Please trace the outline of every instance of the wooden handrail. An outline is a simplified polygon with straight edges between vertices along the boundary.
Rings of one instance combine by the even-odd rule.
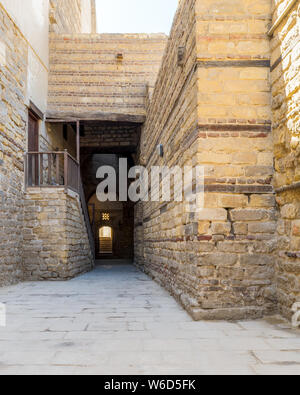
[[[94,234],[91,226],[90,219],[87,206],[81,178],[80,174],[79,176],[79,192],[82,209],[86,225],[89,240],[90,246],[92,253],[94,261],[95,259],[95,245]]]
[[[66,189],[70,188],[79,194],[79,172],[80,164],[76,159],[66,151],[31,152],[27,152],[25,155],[25,187],[63,187]]]
[[[66,191],[70,189],[78,193],[88,235],[90,247],[93,255],[93,259],[95,259],[95,244],[93,231],[91,225],[80,173],[80,164],[76,159],[66,151],[31,152],[25,153],[25,187],[54,188],[65,188]],[[46,162],[47,167],[44,166],[44,158],[47,158]]]
[[[43,152],[39,151],[40,152],[28,151],[30,152],[26,152],[25,155],[31,154],[36,155],[46,155],[50,154],[54,155],[65,154],[65,151],[47,151]],[[80,163],[68,152],[67,151],[67,155],[78,164]]]

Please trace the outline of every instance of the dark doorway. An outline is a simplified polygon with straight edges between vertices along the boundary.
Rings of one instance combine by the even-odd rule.
[[[113,232],[112,228],[107,226],[104,226],[99,229],[99,252],[97,252],[101,255],[113,254]]]
[[[28,119],[28,152],[39,152],[39,122],[37,117],[31,112],[29,112]],[[30,157],[28,164],[28,172],[29,176],[28,183],[29,186],[34,186],[39,184],[39,155],[34,155]]]
[[[135,162],[140,138],[141,124],[129,122],[86,121],[81,123],[82,131],[80,139],[81,173],[85,196],[87,202],[91,225],[93,229],[95,244],[95,254],[97,260],[133,260],[134,254],[134,204],[130,201],[119,201],[119,159],[127,159],[128,169],[135,165]],[[117,184],[117,202],[110,201],[100,202],[97,197],[97,188],[101,180],[96,177],[97,170],[102,166],[109,166],[115,169]],[[128,179],[129,186],[133,179]]]
[[[89,200],[88,206],[90,219],[93,228],[95,239],[96,259],[133,259],[133,243],[134,221],[134,207],[132,203],[128,202],[99,202],[95,192]]]

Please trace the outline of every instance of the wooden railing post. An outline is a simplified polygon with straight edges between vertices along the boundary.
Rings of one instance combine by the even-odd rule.
[[[93,258],[95,259],[95,243],[93,230],[90,221],[88,209],[85,198],[80,172],[80,161],[76,159],[68,153],[67,148],[63,151],[49,152],[29,152],[25,153],[24,158],[25,182],[25,188],[30,187],[40,187],[51,188],[64,187],[66,194],[69,189],[79,194],[80,201],[86,225]],[[63,158],[64,164],[64,183],[62,186],[59,181],[60,175],[60,158]],[[44,154],[48,161],[48,175],[45,168],[44,170],[43,162]],[[43,182],[43,171],[45,170],[45,182]],[[38,174],[36,170],[39,170]],[[55,182],[55,177],[56,179],[56,185]],[[80,159],[79,154],[78,157]]]
[[[51,185],[52,181],[52,155],[50,154],[48,154],[48,185]]]
[[[24,177],[25,187],[49,187],[53,188],[58,187],[63,187],[66,189],[71,189],[75,192],[80,192],[80,167],[78,162],[74,157],[70,155],[67,150],[62,151],[49,152],[28,152],[24,154],[24,163],[25,179]],[[48,161],[48,168],[43,167],[43,160],[44,156]],[[59,162],[63,161],[63,165]],[[61,182],[61,178],[63,178],[63,182]]]
[[[25,191],[28,187],[28,162],[27,164],[28,160],[28,155],[26,152],[24,155],[24,164],[25,180]]]
[[[79,173],[79,178],[80,182],[79,191],[79,195],[82,209],[84,217],[88,235],[90,245],[93,258],[94,262],[95,260],[95,245],[94,234],[91,225],[88,210],[88,208],[86,203],[85,196],[81,179],[80,171]]]
[[[76,124],[76,139],[77,157],[78,166],[77,183],[77,189],[79,193],[80,185],[80,121],[77,121]]]
[[[68,154],[67,150],[64,150],[64,182],[65,192],[67,192],[68,186]]]
[[[39,156],[39,159],[40,173],[39,186],[42,186],[44,182],[43,175],[43,154],[42,152]]]
[[[60,157],[58,153],[56,156],[56,184],[59,185],[60,179]]]

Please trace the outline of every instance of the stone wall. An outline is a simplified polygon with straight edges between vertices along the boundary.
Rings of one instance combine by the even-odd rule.
[[[27,148],[27,132],[28,110],[31,100],[42,111],[46,111],[48,72],[48,3],[44,0],[40,2],[39,7],[34,8],[31,1],[25,11],[17,1],[4,1],[0,2],[0,110],[0,219],[0,286],[23,280],[23,251],[24,187],[24,165],[23,156]],[[43,121],[39,122],[40,130],[40,150],[49,150],[68,148],[70,153],[74,155],[74,138],[67,143],[63,141],[62,132],[54,126],[47,128]]]
[[[27,148],[27,133],[28,109],[31,100],[42,111],[46,110],[45,104],[47,97],[47,85],[48,77],[47,73],[48,53],[48,4],[43,0],[37,8],[32,12],[32,2],[30,2],[27,12],[22,15],[19,3],[5,1],[0,3],[0,30],[1,34],[0,43],[0,205],[0,286],[18,282],[24,280],[24,270],[27,278],[29,278],[25,260],[23,253],[24,249],[24,218],[27,227],[29,214],[25,207],[24,214],[24,163],[23,156]],[[64,142],[60,127],[46,125],[40,120],[40,150],[50,150],[67,148],[71,154],[75,155],[75,133],[71,129],[69,142]],[[85,270],[86,259],[79,265],[76,259],[81,257],[75,247],[75,252],[70,253],[66,276],[71,276]],[[28,18],[30,18],[35,33],[33,36]],[[76,210],[73,206],[68,210]],[[65,238],[69,237],[66,231]],[[76,246],[81,246],[79,241]],[[29,254],[27,249],[24,254]],[[82,255],[87,255],[85,250]],[[74,241],[68,241],[68,245]],[[46,205],[46,200],[42,203]]]
[[[156,83],[152,99],[148,105],[146,122],[142,131],[140,151],[140,163],[147,166],[148,171],[151,166],[162,165],[173,166],[177,165],[181,167],[192,164],[197,153],[197,80],[195,71],[196,49],[195,1],[182,1],[176,15]],[[195,267],[190,261],[196,257],[195,252],[189,253],[188,248],[191,244],[188,240],[193,230],[189,215],[185,211],[183,203],[173,203],[150,202],[136,204],[135,233],[135,263],[148,273],[184,303],[184,299],[188,294],[195,293],[198,283]],[[185,47],[185,54],[182,66],[178,66],[178,47]],[[164,159],[158,156],[156,150],[157,144],[164,144]]]
[[[24,71],[27,74],[23,81],[25,84],[25,93],[24,102],[28,107],[31,101],[42,112],[46,112],[47,102],[48,80],[48,57],[49,48],[48,44],[49,26],[49,13],[48,0],[28,0],[24,1],[16,0],[0,0],[0,6],[12,22],[13,29],[17,29],[17,40],[22,37],[23,45],[27,45],[26,54],[26,58],[24,57],[26,64]],[[13,30],[7,33],[10,41],[6,41],[6,45],[18,47],[18,43],[14,41]],[[2,39],[0,36],[0,44]]]
[[[205,209],[199,213],[198,237],[207,239],[200,248],[200,285],[197,300],[200,307],[199,316],[212,316],[218,318],[246,317],[257,316],[273,312],[276,308],[276,291],[274,281],[274,259],[273,254],[275,245],[276,213],[272,183],[273,171],[273,141],[271,132],[270,89],[270,46],[267,34],[271,20],[271,1],[263,0],[258,2],[248,1],[237,3],[230,0],[216,1],[200,1],[196,1],[197,36],[198,90],[198,149],[197,162],[205,167]],[[207,313],[203,309],[212,311]]]
[[[170,37],[162,35],[80,34],[92,24],[91,15],[94,2],[89,0],[50,0],[51,43],[48,116],[75,114],[93,118],[95,114],[103,120],[144,122],[139,150],[139,162],[150,170],[153,165],[177,166],[202,165],[205,172],[205,206],[201,212],[189,211],[183,202],[146,202],[135,205],[135,262],[170,291],[196,319],[227,319],[257,317],[278,311],[289,319],[291,305],[300,298],[300,222],[299,47],[300,27],[299,0],[243,0],[180,0]],[[60,190],[30,190],[24,195],[24,174],[23,155],[26,150],[28,109],[31,100],[42,112],[46,111],[48,68],[48,2],[40,2],[41,8],[23,15],[16,1],[2,0],[0,7],[0,286],[24,280],[68,279],[91,269],[93,264],[87,233],[77,195]],[[61,125],[40,123],[40,150],[67,149],[75,157],[75,132],[69,127],[69,141],[64,140]],[[129,124],[128,134],[118,130],[114,136],[121,146],[137,144],[138,136]],[[82,140],[85,149],[93,148],[95,136],[93,124],[89,124]],[[164,146],[164,156],[160,157],[155,149],[159,143]],[[103,137],[107,143],[111,131]],[[41,26],[37,34],[36,26],[40,20]]]
[[[245,1],[238,4],[230,0],[220,1],[187,0],[180,3],[152,100],[148,109],[147,119],[142,137],[141,162],[150,166],[156,164],[171,166],[193,164],[203,165],[205,172],[205,208],[199,213],[186,213],[182,204],[175,203],[161,204],[145,203],[143,208],[144,248],[144,269],[176,295],[196,319],[257,317],[275,310],[276,296],[274,281],[274,259],[276,219],[275,201],[272,184],[273,170],[273,144],[271,132],[270,89],[269,75],[270,51],[267,33],[271,18],[271,2],[267,0],[259,2]],[[184,66],[177,66],[178,47],[185,47]],[[165,157],[160,160],[154,148],[159,143],[164,145]]]
[[[299,186],[300,176],[300,113],[299,109],[300,97],[300,80],[299,76],[300,66],[300,8],[299,1],[293,2],[285,0],[274,0],[273,21],[275,28],[271,41],[272,53],[272,62],[271,66],[273,125],[275,166],[276,171],[274,184],[277,191],[277,201],[280,213],[277,230],[279,239],[278,244],[278,258],[276,267],[279,308],[280,313],[289,319],[291,315],[291,306],[296,301],[300,301],[300,190]],[[287,7],[290,3],[294,4],[282,21],[277,23],[278,19],[282,16]]]
[[[23,155],[25,150],[27,114],[25,103],[27,72],[28,46],[16,25],[0,5],[0,132],[0,286],[14,283],[22,279],[22,244],[23,206]]]
[[[93,113],[113,113],[122,114],[145,115],[145,101],[148,94],[147,86],[152,91],[161,62],[162,55],[165,47],[166,36],[161,34],[147,35],[106,34],[96,35],[60,35],[52,34],[50,42],[50,65],[48,111],[50,115],[54,113],[89,113],[92,118]],[[117,54],[122,54],[123,59],[117,59]]]
[[[25,196],[24,223],[24,242],[23,240],[24,271],[25,279],[33,281],[44,280],[67,280],[92,269],[94,265],[85,224],[78,195],[69,190],[67,193],[62,189],[33,188],[28,190]]]
[[[50,0],[50,32],[71,34],[74,33],[91,33],[92,29],[92,25],[91,21],[92,15],[91,0]]]

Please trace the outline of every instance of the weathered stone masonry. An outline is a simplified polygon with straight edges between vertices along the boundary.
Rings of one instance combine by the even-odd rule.
[[[143,227],[144,247],[142,263],[144,269],[175,294],[196,319],[207,318],[232,318],[255,317],[274,311],[276,304],[274,257],[276,219],[275,202],[272,185],[273,165],[273,148],[271,126],[269,68],[270,64],[270,48],[267,33],[271,18],[270,0],[256,3],[245,1],[233,6],[232,1],[199,1],[181,1],[173,27],[148,114],[142,137],[141,162],[150,166],[155,164],[172,166],[176,165],[201,164],[205,169],[205,209],[199,213],[185,213],[183,205],[172,203],[163,205],[151,203],[143,205],[143,221],[136,219],[137,226]],[[185,58],[183,68],[177,66],[178,47],[185,47]],[[165,157],[161,160],[157,158],[155,147],[159,143],[165,146]],[[142,253],[137,246],[137,260]],[[140,231],[136,237],[143,237]]]
[[[83,32],[88,33],[93,33],[95,29],[91,26],[96,22],[92,19],[95,19],[95,15],[93,15],[92,8],[95,4],[95,0],[50,0],[49,3],[50,9],[49,13],[50,25],[50,31],[57,33],[79,33]]]
[[[187,211],[184,203],[166,202],[138,203],[135,208],[135,263],[165,287],[179,300],[195,319],[231,319],[257,317],[278,312],[290,319],[292,304],[300,298],[300,291],[299,100],[299,24],[299,0],[180,0],[170,36],[158,35],[82,34],[83,30],[95,33],[94,2],[89,0],[51,0],[49,4],[50,20],[49,94],[46,116],[53,121],[68,119],[93,119],[93,123],[86,123],[82,143],[83,150],[101,147],[129,146],[133,153],[138,142],[138,161],[149,169],[154,165],[178,166],[201,165],[205,168],[205,209],[198,213]],[[67,279],[91,269],[93,264],[86,230],[77,196],[63,190],[31,190],[24,194],[24,180],[23,154],[26,149],[26,131],[28,104],[28,41],[1,5],[0,10],[1,45],[0,50],[0,192],[0,286],[23,280]],[[68,142],[62,136],[62,124],[52,123],[45,127],[41,120],[40,149],[45,150],[67,149],[75,156],[75,136],[70,125]],[[128,131],[124,125],[143,123],[141,136]],[[164,146],[164,157],[160,157],[155,149],[159,143]]]
[[[58,34],[50,34],[50,65],[48,111],[49,117],[67,114],[89,115],[91,119],[94,114],[102,113],[105,121],[105,114],[109,118],[109,114],[117,114],[125,116],[131,115],[143,121],[146,114],[145,108],[147,95],[152,93],[159,68],[166,41],[166,36],[161,34],[127,34],[106,34],[96,35],[78,34],[74,35]],[[122,55],[123,59],[117,59],[118,54]]]
[[[24,234],[23,248],[24,268],[24,276],[26,280],[66,280],[92,269],[94,264],[80,202],[77,194],[69,190],[67,192],[63,189],[42,189],[32,188],[27,191],[24,205],[25,209],[23,234]]]
[[[66,279],[92,268],[93,261],[89,245],[86,241],[87,237],[85,225],[82,221],[81,209],[78,205],[76,197],[59,193],[56,201],[51,201],[50,195],[45,195],[45,191],[37,195],[27,194],[24,187],[24,154],[27,149],[27,138],[28,112],[31,98],[39,98],[43,103],[44,87],[42,83],[39,92],[35,91],[36,87],[32,84],[33,78],[32,72],[39,73],[41,68],[45,71],[47,68],[17,22],[7,11],[1,1],[0,9],[0,142],[0,286],[6,285],[29,279]],[[53,150],[63,146],[61,137],[50,134],[42,119],[39,123],[40,129],[40,148]],[[72,19],[71,9],[63,8],[65,2],[59,1],[56,10],[62,15],[67,12]],[[72,153],[72,147],[66,147]],[[57,202],[58,210],[54,209]],[[59,205],[63,202],[63,208]],[[35,62],[39,63],[38,68]]]
[[[1,40],[0,73],[1,77],[0,82],[0,189],[1,193],[0,202],[0,286],[20,281],[23,275],[22,266],[22,239],[23,211],[23,154],[25,150],[27,114],[25,103],[27,71],[28,45],[9,16],[0,4],[0,28]]]
[[[277,202],[279,207],[280,215],[277,225],[278,243],[276,266],[276,280],[279,309],[280,313],[289,319],[291,315],[291,305],[300,298],[300,190],[299,186],[300,176],[300,162],[299,158],[300,152],[299,140],[300,128],[300,113],[299,109],[300,97],[300,6],[299,1],[287,1],[281,0],[274,2],[273,19],[274,28],[271,34],[272,61],[271,68],[273,127],[275,167],[275,176],[274,183],[277,193]],[[287,9],[286,17],[282,20],[279,19]]]

